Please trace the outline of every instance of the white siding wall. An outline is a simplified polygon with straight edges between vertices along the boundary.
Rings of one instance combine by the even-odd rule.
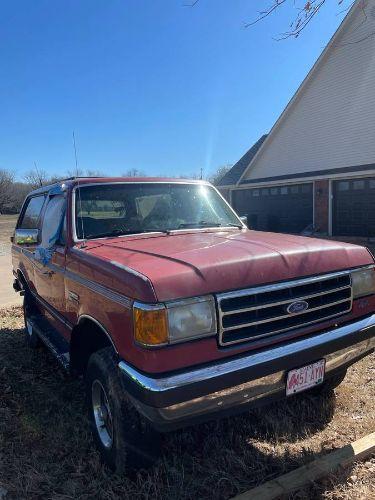
[[[367,0],[365,9],[367,20],[359,7],[347,21],[335,41],[308,79],[298,97],[291,105],[287,113],[273,131],[246,175],[244,179],[254,179],[281,175],[375,163],[375,0]]]

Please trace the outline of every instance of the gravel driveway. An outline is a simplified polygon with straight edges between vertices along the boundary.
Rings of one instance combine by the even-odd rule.
[[[16,216],[1,216],[0,217],[0,308],[15,305],[20,305],[22,302],[20,295],[15,293],[12,287],[13,280],[11,258],[11,251],[10,240],[9,238],[13,231],[16,220]]]

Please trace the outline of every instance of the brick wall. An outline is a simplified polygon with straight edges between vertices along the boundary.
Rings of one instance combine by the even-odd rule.
[[[320,233],[328,233],[329,219],[329,180],[320,180],[315,182],[314,202],[315,226]]]

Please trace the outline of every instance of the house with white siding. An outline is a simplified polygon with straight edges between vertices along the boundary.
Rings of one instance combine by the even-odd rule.
[[[240,215],[247,215],[249,224],[253,229],[298,233],[309,227],[320,233],[336,236],[375,237],[375,0],[357,0],[317,61],[269,133],[262,141],[255,154],[245,155],[221,181],[219,187]]]

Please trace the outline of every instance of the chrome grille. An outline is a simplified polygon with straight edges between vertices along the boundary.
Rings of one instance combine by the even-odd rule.
[[[349,312],[352,308],[352,291],[350,270],[326,275],[231,292],[223,293],[217,295],[219,315],[219,342],[222,346],[246,341],[254,340],[315,323]],[[292,303],[304,300],[308,305],[307,309],[293,314],[286,310]]]

